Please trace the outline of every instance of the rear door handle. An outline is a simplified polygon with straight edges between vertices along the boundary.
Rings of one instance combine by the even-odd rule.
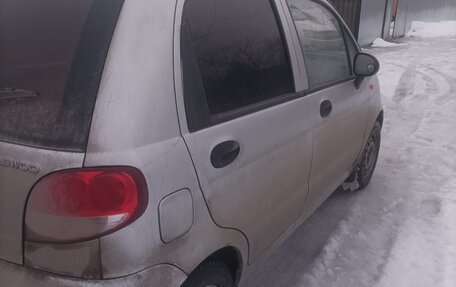
[[[212,150],[211,155],[211,163],[213,167],[218,169],[223,168],[229,165],[234,162],[239,155],[240,151],[240,146],[237,141],[229,140],[231,141],[226,141],[219,144]]]
[[[327,117],[331,114],[332,110],[332,105],[331,101],[327,100],[326,100],[322,102],[320,106],[320,114],[322,118],[326,118]]]

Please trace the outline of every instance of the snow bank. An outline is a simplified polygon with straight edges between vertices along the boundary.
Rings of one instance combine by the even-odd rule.
[[[443,37],[456,36],[456,21],[445,21],[433,23],[428,23],[417,21],[412,22],[410,31],[407,34],[407,36],[412,36],[424,38],[432,38]]]
[[[373,43],[371,47],[376,48],[396,47],[401,46],[401,44],[399,44],[388,42],[380,38],[377,38]]]

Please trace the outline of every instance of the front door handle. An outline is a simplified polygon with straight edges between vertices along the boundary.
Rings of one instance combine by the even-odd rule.
[[[320,114],[322,118],[326,118],[327,117],[331,114],[332,110],[332,105],[331,101],[327,100],[326,100],[322,102],[320,106]]]
[[[226,141],[219,144],[212,150],[211,155],[211,163],[213,167],[218,169],[223,168],[229,165],[234,162],[239,155],[240,151],[240,146],[237,141],[229,140],[231,141]]]

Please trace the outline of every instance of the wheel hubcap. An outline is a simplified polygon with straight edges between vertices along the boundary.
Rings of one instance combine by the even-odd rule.
[[[368,175],[373,169],[375,163],[376,157],[376,145],[373,137],[371,137],[368,142],[366,149],[365,154],[362,165],[362,168],[363,174]]]

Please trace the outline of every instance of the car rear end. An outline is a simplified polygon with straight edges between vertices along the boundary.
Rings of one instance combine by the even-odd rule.
[[[140,170],[130,165],[94,166],[86,167],[85,161],[94,109],[111,43],[124,2],[123,0],[81,0],[73,1],[51,0],[40,1],[26,0],[3,0],[0,4],[0,233],[0,286],[142,286],[153,282],[159,285],[182,281],[185,274],[178,269],[167,265],[155,265],[131,276],[124,276],[120,279],[107,278],[103,274],[100,238],[113,233],[137,220],[146,210],[149,196],[146,178]]]

